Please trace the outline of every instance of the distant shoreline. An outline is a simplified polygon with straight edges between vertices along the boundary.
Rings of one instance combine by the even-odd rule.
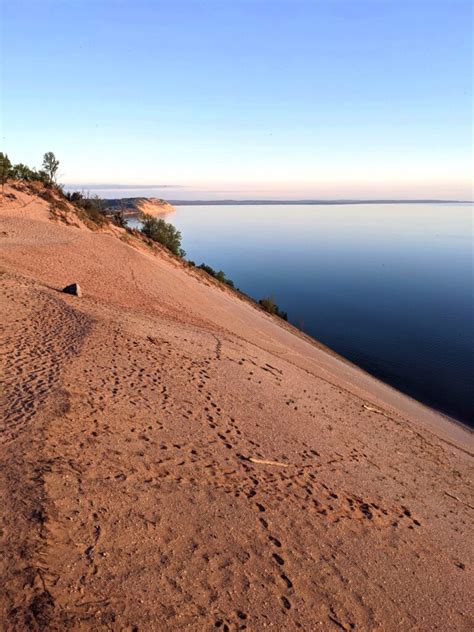
[[[473,201],[465,200],[418,199],[410,200],[384,199],[350,200],[258,200],[234,200],[227,199],[223,200],[169,200],[169,203],[176,206],[185,205],[283,205],[351,205],[374,204],[457,204],[473,204]]]
[[[236,200],[232,199],[212,200],[198,200],[170,199],[166,202],[174,206],[211,205],[316,205],[363,205],[386,204],[474,204],[474,201],[470,200],[430,199],[342,199],[338,200],[332,199],[323,200],[319,199],[297,199],[289,200],[261,199],[254,199]],[[104,198],[104,201],[112,206],[119,206],[123,204],[133,205],[136,201],[143,201],[156,198],[143,196],[137,197],[122,197]]]

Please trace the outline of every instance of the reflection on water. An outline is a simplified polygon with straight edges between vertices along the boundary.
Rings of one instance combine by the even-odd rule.
[[[184,247],[190,259],[221,269],[243,290],[255,298],[272,294],[281,308],[288,312],[290,321],[352,361],[403,391],[467,423],[473,423],[474,414],[470,392],[473,375],[474,334],[471,321],[473,304],[472,265],[472,206],[467,204],[382,204],[378,205],[204,206],[179,206],[176,213],[165,218],[182,231]]]

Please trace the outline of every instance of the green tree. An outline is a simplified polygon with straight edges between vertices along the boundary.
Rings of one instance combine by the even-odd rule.
[[[213,277],[220,282],[224,283],[228,285],[233,288],[235,288],[233,281],[227,278],[225,274],[222,270],[216,271],[210,266],[204,263],[197,267],[203,270],[208,274]],[[187,262],[193,265],[195,265],[194,262]]]
[[[140,217],[142,224],[141,230],[144,235],[168,248],[172,253],[178,256],[183,257],[185,254],[181,247],[181,233],[171,224],[166,222],[162,219],[153,217],[147,214],[142,213]]]
[[[43,160],[43,164],[42,166],[48,177],[51,184],[55,182],[56,176],[60,162],[56,158],[53,152],[48,152],[44,154]]]
[[[0,152],[0,180],[2,188],[2,198],[4,194],[4,185],[8,178],[10,174],[11,167],[11,163],[9,159],[7,154],[3,154],[3,152]]]
[[[33,169],[22,163],[18,163],[13,166],[11,170],[11,177],[17,180],[28,181],[39,180],[39,175],[37,171]]]
[[[76,203],[82,203],[84,199],[84,197],[83,193],[78,191],[73,191],[75,192],[70,192],[66,193],[66,196],[69,201]]]
[[[264,297],[258,301],[259,305],[266,311],[271,314],[276,315],[283,319],[287,321],[288,317],[287,313],[281,310],[278,306],[273,297]]]

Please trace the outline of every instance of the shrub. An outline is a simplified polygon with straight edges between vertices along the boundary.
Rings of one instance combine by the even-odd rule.
[[[198,267],[217,280],[228,285],[233,288],[235,287],[233,281],[227,278],[223,271],[216,271],[210,266],[204,263],[203,263]],[[193,263],[194,266],[194,262]]]
[[[56,200],[54,193],[48,188],[44,188],[42,187],[41,189],[37,191],[37,194],[43,199],[51,204],[54,204]]]
[[[185,253],[181,246],[181,233],[171,224],[160,218],[155,218],[147,214],[143,213],[139,216],[142,222],[141,232],[146,236],[152,240],[163,245],[174,254],[180,257],[184,257]]]
[[[54,198],[50,202],[50,213],[53,218],[62,221],[67,224],[71,224],[71,223],[68,211],[69,211],[69,207],[63,199],[58,199]]]
[[[10,177],[16,180],[31,181],[35,179],[36,174],[33,170],[23,163],[20,163],[15,165],[11,168]]]
[[[82,209],[88,219],[97,225],[102,226],[108,223],[108,220],[106,216],[103,211],[104,203],[102,199],[96,195],[91,198],[87,197],[83,197],[81,201],[76,203],[77,206]]]
[[[73,192],[66,192],[66,196],[68,200],[74,203],[79,203],[83,201],[84,200],[84,196],[81,192],[77,191]]]
[[[81,213],[84,219],[91,221],[98,226],[102,226],[110,222],[104,212],[104,201],[99,196],[87,197],[81,192],[76,191],[74,192],[66,192],[64,195]]]
[[[211,276],[216,277],[216,273],[213,268],[204,263],[203,263],[197,267],[200,269],[201,269]]]
[[[123,210],[119,210],[121,211],[117,211],[113,212],[111,218],[113,223],[118,226],[122,228],[127,228],[127,220],[125,219]]]
[[[267,312],[271,314],[276,315],[286,321],[288,320],[288,316],[286,312],[280,310],[273,297],[265,297],[258,301],[259,305]]]
[[[24,182],[40,182],[46,186],[52,186],[49,177],[45,171],[33,169],[22,163],[18,163],[11,168],[10,172],[9,177],[16,180],[20,180]]]

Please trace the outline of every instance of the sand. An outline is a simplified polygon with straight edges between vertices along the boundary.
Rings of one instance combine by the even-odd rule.
[[[0,620],[4,630],[328,630],[471,630],[474,622],[470,596],[472,585],[472,434],[441,415],[386,386],[197,271],[190,270],[166,253],[155,252],[118,228],[92,232],[69,211],[63,214],[69,224],[52,219],[48,201],[8,186],[0,212],[0,266],[3,376],[1,441]],[[82,285],[83,298],[62,294],[61,289],[73,281]]]
[[[146,199],[140,199],[136,205],[136,209],[138,213],[142,213],[156,217],[162,217],[162,216],[174,213],[176,210],[174,206],[167,202],[160,199],[152,198],[148,198]]]

